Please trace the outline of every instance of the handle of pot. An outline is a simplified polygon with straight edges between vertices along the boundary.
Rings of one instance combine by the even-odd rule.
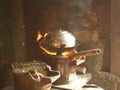
[[[70,58],[71,59],[78,58],[82,56],[89,56],[96,55],[101,53],[101,49],[93,49],[91,50],[84,51],[76,53],[75,53],[69,56]]]
[[[30,76],[34,81],[39,82],[41,80],[41,77],[43,77],[43,75],[37,72],[37,70],[34,70],[34,72],[36,76],[34,76],[30,71],[28,73]],[[36,76],[38,76],[36,77]]]

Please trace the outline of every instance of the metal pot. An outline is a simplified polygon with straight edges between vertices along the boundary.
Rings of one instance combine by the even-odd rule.
[[[41,34],[41,38],[40,38],[37,40],[39,43],[41,49],[43,49],[43,48],[47,50],[47,51],[56,52],[60,52],[61,50],[61,52],[70,50],[74,48],[75,46],[79,44],[78,40],[76,40],[75,36],[66,30],[62,29],[60,29],[50,32],[47,33],[42,36]]]

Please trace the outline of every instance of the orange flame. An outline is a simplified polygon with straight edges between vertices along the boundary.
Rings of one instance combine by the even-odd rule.
[[[58,53],[49,51],[48,50],[41,46],[39,47],[47,53],[47,54],[52,55],[56,55]]]
[[[36,41],[39,41],[42,37],[41,33],[40,32],[39,30],[38,35]]]
[[[70,55],[72,53],[70,51],[66,51],[61,54],[63,55]]]
[[[48,34],[49,33],[45,33],[44,36],[41,36],[43,35],[39,32],[41,31],[38,31],[37,39],[36,40],[37,42],[43,37],[45,38]]]
[[[39,47],[45,52],[50,55],[57,55],[57,52],[49,51],[47,49],[40,45]],[[42,37],[47,38],[45,37],[49,34],[47,33],[46,33],[42,36],[39,30],[38,33],[36,41],[38,42]],[[62,52],[62,55],[70,55],[72,53],[68,51],[64,51],[66,52]]]
[[[42,46],[39,47],[45,52],[50,55],[57,55],[57,52],[49,51]],[[72,53],[68,51],[66,51],[61,54],[63,55],[70,55]]]
[[[49,34],[47,33],[45,33],[44,36],[45,37]]]

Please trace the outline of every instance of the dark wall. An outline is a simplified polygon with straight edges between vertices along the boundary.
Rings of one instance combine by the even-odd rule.
[[[11,11],[13,3],[13,0],[1,0],[0,3],[0,90],[2,87],[6,87],[4,86],[10,82],[3,83],[6,81],[9,81],[8,76],[9,74],[8,73],[10,69],[10,62],[13,60],[14,56],[14,50],[12,38],[12,24]]]
[[[1,0],[0,7],[0,57],[2,58],[15,56],[13,54],[13,50],[10,48],[13,48],[12,43],[12,38],[11,34],[12,28],[12,23],[11,25],[12,21],[11,14],[11,10],[13,2],[11,1],[7,1],[7,4],[5,0]]]
[[[39,58],[39,47],[37,47],[37,44],[35,40],[36,39],[38,30],[40,30],[43,34],[48,31],[57,30],[55,29],[63,28],[72,32],[73,33],[81,31],[100,31],[100,38],[104,39],[105,41],[104,55],[103,70],[108,71],[110,71],[110,35],[110,0],[105,0],[107,1],[101,0],[69,0],[69,2],[66,0],[58,0],[60,1],[52,0],[35,0],[33,3],[33,0],[24,0],[24,13],[25,17],[24,17],[26,29],[26,33],[27,51],[28,53],[27,57],[30,58]],[[32,49],[33,47],[34,49],[34,50]]]

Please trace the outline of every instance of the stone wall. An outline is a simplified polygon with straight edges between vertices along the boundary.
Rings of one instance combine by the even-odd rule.
[[[120,1],[118,0],[111,0],[111,72],[119,76],[120,76],[120,69],[119,71],[120,67],[120,11],[119,13],[120,9]],[[119,89],[117,90],[120,90],[120,86],[119,84]]]

